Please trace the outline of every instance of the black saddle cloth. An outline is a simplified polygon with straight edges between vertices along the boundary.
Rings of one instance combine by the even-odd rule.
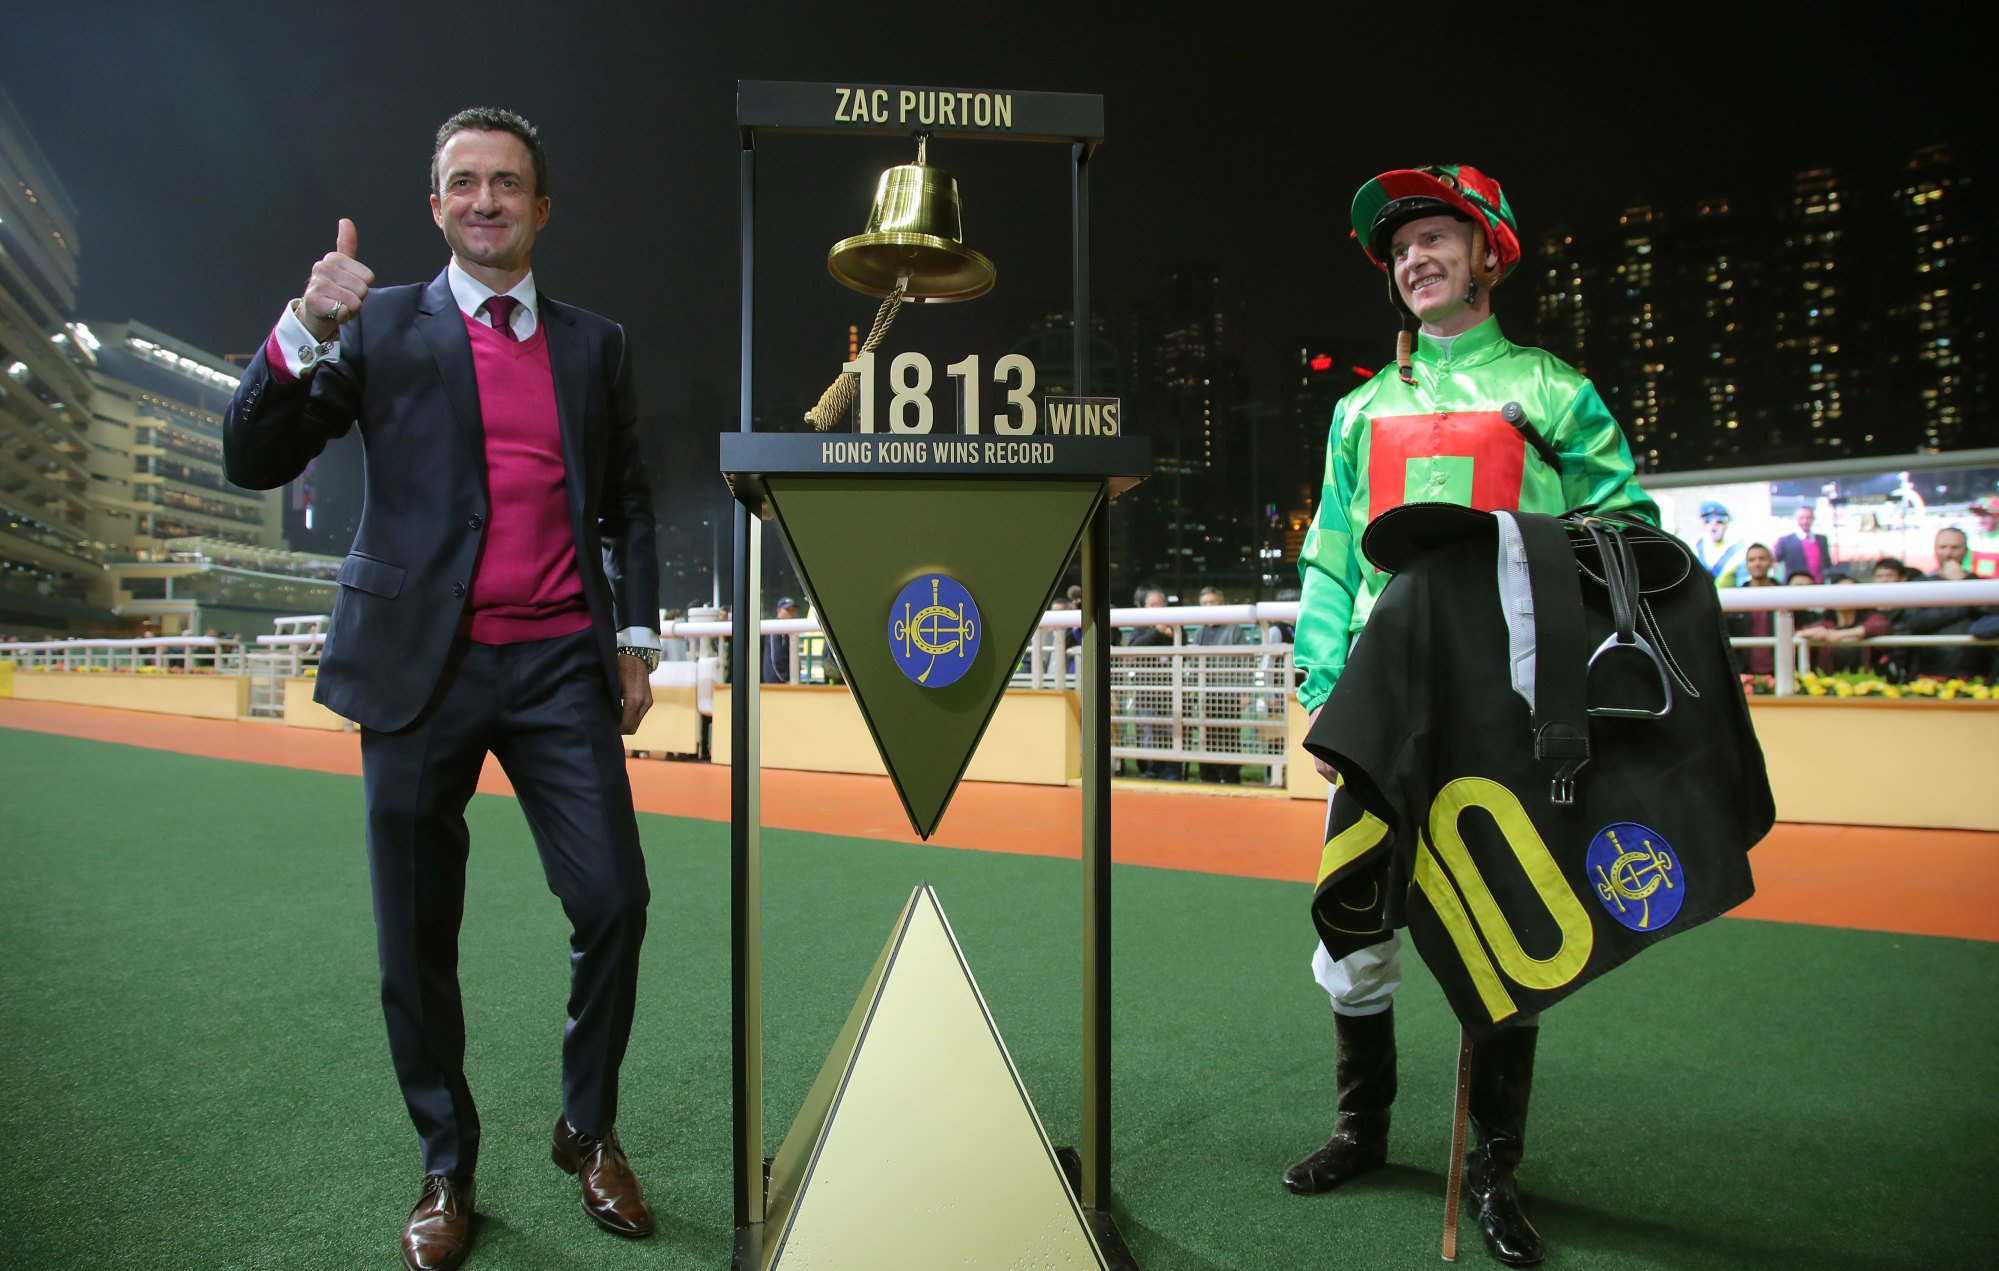
[[[1729,910],[1754,892],[1746,853],[1772,826],[1775,809],[1711,582],[1679,540],[1637,523],[1474,511],[1455,505],[1406,504],[1375,519],[1362,543],[1374,564],[1393,573],[1305,747],[1338,769],[1347,798],[1336,799],[1312,914],[1328,952],[1341,957],[1405,925],[1465,1026],[1478,1035],[1517,1015],[1538,1013],[1652,944]]]

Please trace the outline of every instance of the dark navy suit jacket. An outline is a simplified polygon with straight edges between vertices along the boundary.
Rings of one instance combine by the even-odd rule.
[[[1779,537],[1772,553],[1782,566],[1786,577],[1808,570],[1804,541],[1796,532]],[[1816,581],[1822,583],[1827,581],[1824,576],[1834,564],[1831,547],[1826,536],[1822,534],[1814,534],[1810,537],[1816,541],[1820,552],[1821,566]]]
[[[338,575],[340,590],[320,667],[315,699],[364,727],[390,732],[410,724],[436,688],[461,617],[489,515],[482,412],[468,335],[444,273],[430,283],[373,289],[340,333],[340,357],[296,381],[274,376],[262,351],[252,360],[225,418],[225,464],[229,480],[248,489],[274,488],[296,478],[327,443],[358,424],[365,453],[366,497],[356,540]],[[657,621],[657,567],[650,493],[640,458],[630,358],[623,326],[543,296],[538,303],[553,376],[577,560],[609,694],[620,697],[614,633],[627,626],[653,627]]]

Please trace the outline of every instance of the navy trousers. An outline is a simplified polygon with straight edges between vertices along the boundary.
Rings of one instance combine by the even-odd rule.
[[[409,727],[393,733],[362,730],[368,848],[386,1024],[396,1074],[421,1142],[426,1173],[471,1174],[478,1156],[479,1120],[464,1072],[465,1026],[457,970],[469,840],[464,814],[488,751],[499,758],[528,821],[548,883],[571,923],[571,988],[562,1047],[563,1111],[576,1131],[600,1137],[615,1121],[619,1070],[630,1032],[649,893],[618,725],[617,704],[609,698],[589,628],[569,636],[508,646],[457,641],[432,701]]]

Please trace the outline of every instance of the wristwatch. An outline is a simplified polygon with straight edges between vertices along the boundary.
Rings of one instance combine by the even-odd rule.
[[[655,648],[629,645],[621,645],[616,648],[619,655],[636,658],[644,663],[649,674],[657,670],[659,659],[659,650]]]

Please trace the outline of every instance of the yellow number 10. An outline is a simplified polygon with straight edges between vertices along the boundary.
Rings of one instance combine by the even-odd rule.
[[[1447,930],[1490,1017],[1496,1022],[1519,1011],[1501,980],[1501,974],[1523,988],[1547,991],[1572,981],[1586,964],[1594,945],[1591,920],[1516,796],[1508,788],[1486,778],[1466,777],[1447,784],[1433,801],[1426,838],[1419,843],[1414,878]],[[1551,957],[1536,958],[1526,952],[1468,851],[1460,827],[1460,816],[1471,807],[1489,814],[1560,932],[1561,941]]]

